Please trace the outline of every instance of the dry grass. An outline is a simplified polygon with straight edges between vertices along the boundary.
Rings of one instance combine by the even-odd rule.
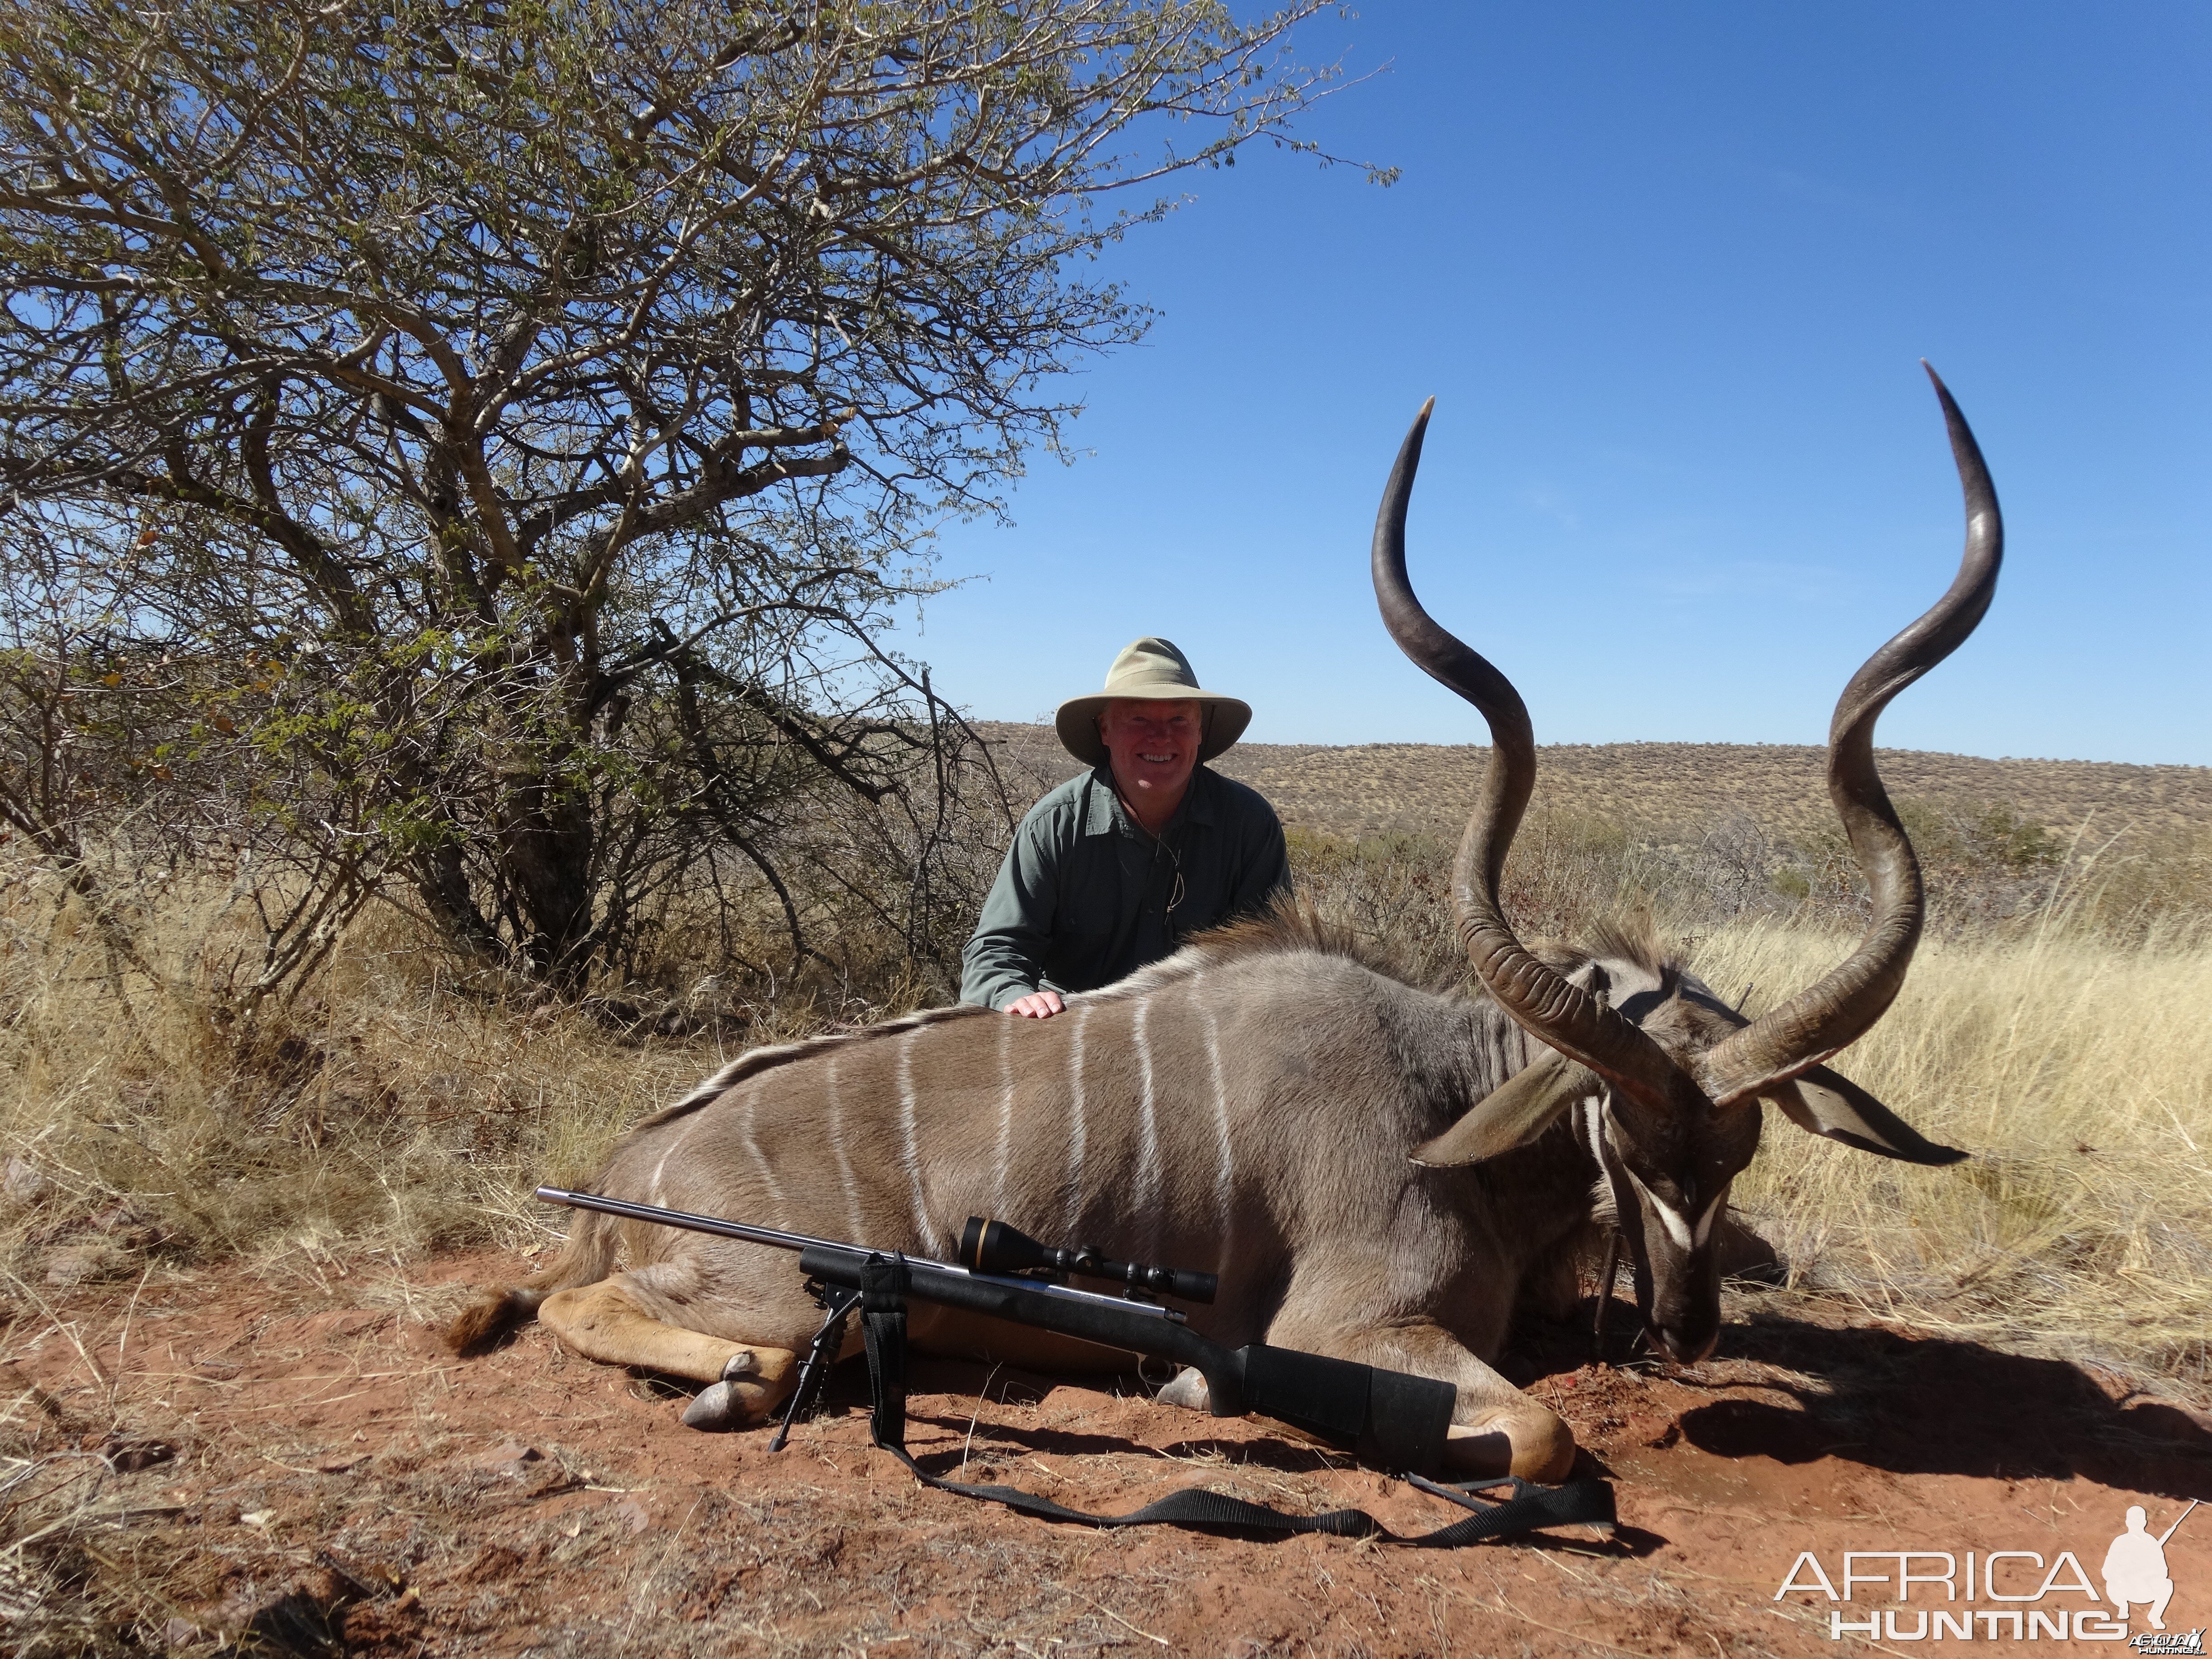
[[[1736,1201],[1759,1216],[1802,1285],[1850,1297],[1875,1312],[1924,1328],[2067,1358],[2100,1358],[2212,1382],[2212,1048],[2203,1023],[2212,1002],[2212,952],[2195,940],[2124,945],[2054,931],[2016,940],[1930,942],[1890,1015],[1838,1063],[1931,1138],[1972,1152],[1971,1163],[1933,1170],[1850,1152],[1771,1121],[1757,1162],[1736,1188]],[[1784,994],[1838,960],[1849,940],[1766,922],[1717,929],[1698,946],[1698,967],[1729,993],[1749,982]]]
[[[90,931],[20,866],[0,893],[0,1265],[27,1290],[135,1277],[150,1260],[243,1259],[264,1272],[313,1280],[366,1254],[389,1262],[467,1243],[541,1243],[558,1229],[526,1196],[536,1181],[585,1178],[623,1129],[746,1046],[899,1009],[921,994],[909,975],[836,997],[738,983],[640,1020],[552,1004],[490,975],[465,976],[418,927],[388,909],[357,923],[331,970],[247,1042],[211,1026],[186,998],[116,978]],[[2200,837],[2163,866],[2142,854],[2016,865],[1934,824],[1923,839],[1948,846],[1933,879],[1949,920],[1925,945],[1903,1001],[1844,1065],[1929,1134],[1977,1154],[1958,1170],[1919,1172],[1777,1129],[1738,1195],[1778,1236],[1799,1287],[1999,1344],[2082,1353],[2203,1381],[2211,1376],[2200,1314],[2212,1285],[2212,1048],[2199,1033],[2212,988]],[[1856,901],[1847,890],[1792,892],[1787,850],[1734,819],[1688,842],[1662,843],[1603,819],[1553,811],[1534,814],[1508,866],[1507,906],[1529,932],[1571,934],[1602,915],[1642,908],[1687,945],[1698,970],[1730,998],[1755,983],[1754,1007],[1808,981],[1845,950]],[[1351,842],[1293,830],[1302,890],[1324,910],[1392,946],[1416,980],[1443,984],[1464,976],[1449,911],[1447,841],[1406,835]],[[204,930],[205,907],[173,883],[179,931]]]
[[[314,992],[243,1042],[210,1029],[192,1004],[132,986],[118,999],[90,939],[47,902],[18,890],[0,960],[0,994],[11,1012],[0,1033],[0,1159],[9,1171],[0,1204],[0,1264],[27,1282],[57,1286],[135,1273],[141,1257],[276,1260],[311,1275],[334,1256],[419,1252],[488,1238],[552,1236],[525,1195],[536,1180],[586,1177],[623,1127],[689,1087],[738,1046],[820,1023],[812,1004],[794,1000],[755,1021],[708,1021],[706,1034],[679,1040],[639,1040],[597,1013],[506,994],[513,988],[455,976],[450,959],[403,915],[383,910],[358,925]]]

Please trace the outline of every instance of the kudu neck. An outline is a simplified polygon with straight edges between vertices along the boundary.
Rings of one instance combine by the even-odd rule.
[[[1482,1190],[1484,1211],[1495,1218],[1498,1238],[1532,1261],[1589,1222],[1595,1212],[1604,1172],[1576,1130],[1577,1113],[1571,1109],[1533,1140],[1468,1169],[1466,1175]],[[1492,1003],[1482,1000],[1472,1007],[1465,1105],[1469,1108],[1547,1051]]]

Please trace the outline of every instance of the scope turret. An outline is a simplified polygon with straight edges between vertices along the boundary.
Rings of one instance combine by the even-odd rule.
[[[960,1264],[980,1273],[1010,1273],[1043,1269],[1122,1284],[1129,1292],[1156,1292],[1200,1304],[1212,1304],[1218,1290],[1217,1275],[1191,1270],[1121,1261],[1108,1257],[1097,1246],[1085,1245],[1072,1249],[1046,1245],[1002,1222],[970,1216],[963,1228],[959,1251]]]

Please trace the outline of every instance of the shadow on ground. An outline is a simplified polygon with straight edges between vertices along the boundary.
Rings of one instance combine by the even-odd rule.
[[[1898,1474],[1943,1474],[2008,1480],[2081,1478],[2177,1498],[2212,1498],[2212,1429],[2182,1407],[2137,1394],[2117,1399],[2090,1373],[2069,1362],[2009,1354],[1975,1342],[1866,1326],[1832,1326],[1755,1308],[1723,1329],[1713,1364],[1748,1361],[1778,1373],[1760,1382],[1760,1392],[1787,1400],[1725,1398],[1679,1412],[1680,1437],[1716,1456],[1767,1458],[1790,1465],[1833,1456]],[[1586,1299],[1575,1322],[1524,1332],[1514,1355],[1522,1376],[1554,1376],[1589,1363],[1594,1304]],[[1632,1305],[1617,1298],[1607,1312],[1607,1357],[1691,1390],[1736,1388],[1701,1379],[1696,1370],[1657,1366],[1630,1353],[1638,1316]]]

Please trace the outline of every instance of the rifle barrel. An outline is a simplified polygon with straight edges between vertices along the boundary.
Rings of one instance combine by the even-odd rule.
[[[670,1226],[799,1252],[823,1251],[852,1266],[872,1254],[868,1247],[594,1194],[540,1185],[534,1194],[538,1200],[659,1225]],[[1186,1317],[1179,1310],[1038,1279],[981,1273],[927,1256],[908,1255],[909,1264],[929,1273],[952,1276],[985,1286],[1004,1286],[1043,1297],[1064,1305],[1094,1306],[1145,1319],[1181,1325]]]
[[[852,1249],[856,1247],[836,1241],[602,1195],[540,1185],[534,1194],[541,1201],[602,1212],[632,1220],[677,1227],[798,1252],[811,1248]]]

